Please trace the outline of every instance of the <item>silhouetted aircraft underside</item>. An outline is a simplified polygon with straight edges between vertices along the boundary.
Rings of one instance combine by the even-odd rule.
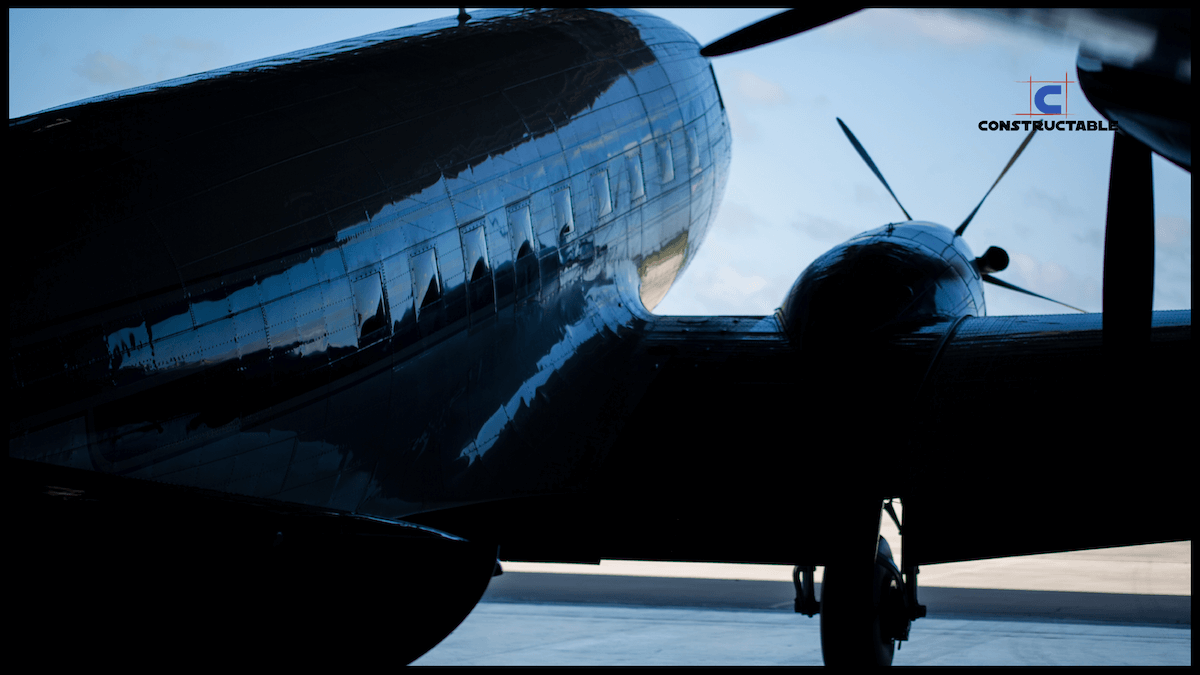
[[[11,260],[9,472],[20,572],[41,595],[26,607],[29,640],[54,642],[64,606],[87,650],[134,638],[145,649],[223,655],[254,648],[306,662],[375,650],[398,665],[415,659],[453,630],[484,592],[500,551],[506,559],[589,562],[615,558],[797,564],[799,608],[814,614],[811,566],[827,566],[821,611],[826,661],[886,662],[923,609],[916,601],[918,564],[1188,538],[1184,474],[1140,457],[1165,452],[1154,421],[1185,413],[1176,375],[1190,352],[1190,311],[1152,313],[1138,297],[1117,306],[1119,335],[1097,314],[986,318],[982,284],[1008,262],[997,248],[976,259],[959,231],[908,217],[855,237],[821,257],[800,277],[776,314],[763,317],[661,317],[650,313],[700,246],[721,198],[730,157],[730,130],[714,74],[693,38],[662,19],[632,11],[566,10],[472,13],[84,101],[9,121],[14,195],[42,212]],[[886,499],[905,503],[903,571],[877,533]],[[1134,159],[1112,169],[1138,185],[1150,152],[1137,138],[1117,136]],[[1135,192],[1109,217],[1144,226],[1145,197]],[[1090,505],[1101,494],[1123,505],[1119,513],[1095,513]],[[130,607],[133,618],[109,623],[113,606]],[[842,125],[855,147],[883,181],[862,144]],[[1106,263],[1106,312],[1116,273]],[[976,527],[981,511],[995,517],[986,532]]]

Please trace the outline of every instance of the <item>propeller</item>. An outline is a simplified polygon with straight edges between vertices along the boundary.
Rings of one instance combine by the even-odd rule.
[[[792,9],[772,16],[745,27],[711,43],[700,50],[701,55],[707,57],[720,56],[752,48],[794,35],[836,20],[857,12],[860,8],[855,8],[848,11],[844,9]]]
[[[913,219],[904,208],[865,149],[845,124],[840,118],[836,118],[839,125],[859,154],[893,197],[907,219],[911,221]]]
[[[1149,343],[1152,314],[1154,276],[1154,202],[1150,148],[1122,131],[1114,135],[1107,213],[1103,270],[1102,308],[1103,312],[1102,338],[1106,348],[1125,350]]]
[[[1086,313],[1085,310],[1070,305],[1019,287],[994,277],[986,273],[981,273],[981,279],[985,282],[1015,291],[1056,303],[1082,313]]]
[[[959,227],[955,231],[956,236],[961,236],[988,196],[1020,155],[1037,131],[1035,127],[1026,137],[993,184],[978,204]]]
[[[992,276],[991,272],[998,272],[1007,268],[1010,259],[1003,249],[993,246],[988,249],[983,256],[976,258],[973,263],[984,282],[1053,302],[1085,314],[1084,310],[1022,288]],[[843,121],[838,117],[837,122],[858,153],[883,184],[909,220],[914,220],[904,208],[865,149]],[[955,232],[956,236],[961,236],[988,196],[1011,167],[1029,143],[1037,129],[1028,134],[982,199]],[[1114,153],[1114,175],[1116,175],[1116,161]],[[1148,171],[1149,165],[1147,156],[1146,166]],[[1106,252],[1106,275],[1108,262]],[[1110,186],[1110,204],[1112,194]]]
[[[1129,242],[1132,249],[1144,249],[1145,231],[1149,231],[1150,291],[1146,292],[1141,283],[1110,292],[1108,283],[1105,287],[1105,313],[1109,312],[1110,304],[1121,307],[1117,314],[1141,316],[1143,308],[1148,312],[1153,280],[1153,220],[1152,189],[1147,201],[1142,184],[1149,184],[1149,154],[1141,144],[1128,139],[1142,149],[1123,146],[1120,174],[1118,179],[1118,139],[1115,143],[1110,188],[1109,222],[1113,222],[1114,200],[1118,205],[1117,213],[1136,213],[1132,226],[1121,232],[1113,241]],[[791,9],[754,23],[711,43],[700,50],[701,56],[716,57],[748,49],[789,37],[855,13],[861,8],[848,11],[831,9]],[[973,262],[984,282],[1053,302],[1080,312],[1084,310],[1016,286],[990,275],[1008,267],[1008,254],[998,247],[990,247],[986,253]],[[1109,278],[1109,269],[1134,268],[1133,274],[1144,278],[1145,256],[1140,253],[1125,253],[1122,245],[1109,246],[1110,234],[1106,238],[1105,279]],[[909,221],[913,220],[863,146],[839,117],[837,122],[860,156],[888,191]],[[1037,129],[1028,134],[987,192],[954,233],[961,236],[993,190],[1028,145]],[[1135,326],[1134,318],[1116,318],[1105,322],[1105,340],[1110,342],[1110,323],[1113,335],[1131,330],[1125,325]],[[1149,227],[1141,225],[1145,203],[1149,204]],[[1141,162],[1134,153],[1146,154],[1144,171],[1140,168]],[[1139,300],[1127,299],[1136,296]]]

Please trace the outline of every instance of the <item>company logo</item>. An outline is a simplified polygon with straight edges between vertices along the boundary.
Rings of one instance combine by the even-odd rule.
[[[1006,130],[1113,131],[1118,128],[1115,122],[1091,120],[1045,119],[1055,117],[1067,118],[1070,114],[1068,109],[1070,100],[1069,85],[1076,83],[1069,79],[1069,75],[1065,72],[1063,80],[1033,80],[1031,75],[1027,80],[1017,81],[1028,92],[1028,111],[1012,114],[1028,119],[1008,121],[979,121],[978,128],[985,131]]]
[[[1075,83],[1064,74],[1064,81],[1032,81],[1032,76],[1027,80],[1020,83],[1028,85],[1029,99],[1029,111],[1025,113],[1014,113],[1020,116],[1030,116],[1059,115],[1068,116],[1067,107],[1069,100],[1069,93],[1066,89],[1067,85]],[[1056,101],[1061,101],[1061,105],[1046,100],[1048,96],[1054,96]],[[1034,113],[1034,106],[1039,111]],[[1035,84],[1039,86],[1035,89]]]

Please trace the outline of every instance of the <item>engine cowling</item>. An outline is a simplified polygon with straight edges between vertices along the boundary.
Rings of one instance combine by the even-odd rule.
[[[821,255],[801,275],[792,286],[778,312],[781,323],[797,348],[822,350],[886,335],[893,329],[970,315],[981,315],[985,312],[979,273],[971,262],[974,257],[967,245],[949,229],[933,223],[912,221],[882,227],[857,236]]]

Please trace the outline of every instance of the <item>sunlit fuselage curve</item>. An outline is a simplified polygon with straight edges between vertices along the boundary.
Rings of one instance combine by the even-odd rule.
[[[258,498],[391,518],[468,503],[582,489],[619,429],[613,408],[637,403],[637,378],[624,378],[621,336],[638,330],[699,247],[719,202],[730,158],[729,128],[713,74],[692,37],[662,19],[636,12],[476,12],[464,27],[449,18],[107,96],[10,121],[9,139],[23,172],[17,190],[44,207],[44,217],[12,275],[16,289],[10,308],[13,420],[10,424],[10,457]]]

